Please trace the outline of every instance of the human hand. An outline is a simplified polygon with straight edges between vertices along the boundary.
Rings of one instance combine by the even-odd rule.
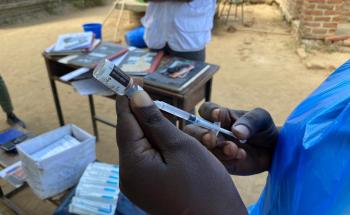
[[[275,125],[272,118],[268,112],[261,108],[257,108],[251,111],[245,111],[233,110],[211,103],[204,103],[199,110],[200,115],[207,120],[214,122],[220,122],[222,127],[231,131],[241,140],[247,141],[244,143],[235,143],[225,138],[220,133],[217,137],[214,133],[202,128],[197,127],[193,125],[189,125],[184,128],[184,131],[197,139],[220,160],[229,172],[230,174],[239,175],[247,175],[256,174],[268,170],[272,160],[273,153],[278,137],[278,130]]]
[[[163,116],[146,93],[142,91],[134,94],[130,102],[124,97],[117,97],[117,113],[118,117],[117,130],[117,141],[119,149],[120,171],[120,189],[130,200],[150,214],[247,214],[246,209],[229,175],[223,165],[197,140],[179,130]]]

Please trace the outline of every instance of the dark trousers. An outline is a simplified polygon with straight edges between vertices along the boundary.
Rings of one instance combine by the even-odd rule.
[[[5,113],[12,113],[13,109],[12,103],[10,97],[5,83],[1,75],[0,76],[0,104],[2,108]]]
[[[166,44],[166,46],[162,49],[156,51],[160,51],[160,50],[164,51],[166,55],[170,55],[171,56],[183,58],[191,60],[200,61],[205,62],[206,54],[205,48],[199,51],[189,52],[181,52],[175,51],[170,48],[168,44]]]

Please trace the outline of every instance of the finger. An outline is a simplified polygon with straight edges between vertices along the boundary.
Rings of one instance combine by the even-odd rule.
[[[238,147],[235,143],[229,141],[228,140],[224,146],[223,145],[222,152],[227,157],[225,158],[230,160],[233,159],[238,160],[242,160],[246,158],[246,153],[244,149]]]
[[[246,140],[256,135],[260,132],[275,133],[276,129],[275,125],[271,116],[267,111],[261,108],[257,108],[245,114],[236,121],[232,128],[232,130],[240,139],[244,139]]]
[[[218,109],[213,109],[211,114],[212,118],[215,122],[219,121],[220,117],[220,108],[216,108]]]
[[[134,94],[131,99],[131,107],[133,112],[145,135],[151,144],[159,150],[168,150],[170,146],[172,149],[174,145],[181,144],[186,135],[176,128],[170,121],[166,119],[155,105],[149,96],[145,91],[141,91]]]
[[[226,129],[231,129],[231,127],[237,119],[243,115],[244,115],[245,111],[235,110],[231,110],[227,108],[224,108],[216,104],[208,102],[206,102],[201,106],[199,110],[199,114],[204,118],[212,122],[220,122],[221,126],[222,127]]]
[[[205,102],[204,105],[203,103],[199,109],[199,112],[200,116],[209,121],[214,122],[219,121],[219,116],[218,111],[221,107],[218,105],[214,103],[209,102]],[[216,110],[214,114],[213,113],[214,110]]]
[[[247,156],[247,153],[244,149],[240,148],[239,147],[239,151],[238,154],[236,158],[238,160],[245,160]]]
[[[144,138],[144,134],[142,130],[131,111],[130,108],[128,99],[124,97],[118,96],[116,100],[117,122],[117,143],[119,150],[121,154],[133,154],[137,152],[141,152],[145,151],[150,148],[150,144],[145,141],[140,141]]]
[[[225,128],[226,129],[230,130],[232,126],[236,121],[238,119],[246,113],[246,111],[237,110],[233,110],[226,108],[220,108],[218,115],[219,120],[217,120],[221,123],[221,127]]]
[[[197,139],[199,141],[206,147],[209,149],[211,149],[215,147],[216,145],[217,138],[215,134],[212,132],[206,129],[193,125],[188,125],[182,130],[186,133]]]
[[[237,139],[243,140],[247,140],[250,136],[251,133],[249,129],[246,125],[238,124],[240,125],[237,125],[233,126],[232,131],[235,136],[239,138]]]

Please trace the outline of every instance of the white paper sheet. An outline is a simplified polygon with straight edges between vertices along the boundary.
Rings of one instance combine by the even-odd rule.
[[[71,80],[90,71],[90,68],[87,68],[83,67],[81,68],[80,68],[69,73],[65,75],[60,77],[60,80],[65,81],[66,81],[66,82]]]
[[[64,57],[58,60],[59,63],[65,64],[69,64],[69,60],[70,61],[76,58],[77,57],[79,56],[77,55],[71,55]]]
[[[67,150],[72,147],[79,145],[80,143],[79,141],[70,135],[65,135],[60,139],[55,142],[48,145],[40,150],[36,152],[31,155],[34,160],[43,160],[53,156],[61,153]]]
[[[104,95],[106,96],[116,94],[101,83],[95,79],[93,78],[91,79],[86,79],[72,82],[72,85],[76,91],[82,95]]]
[[[21,167],[22,164],[21,161],[18,161],[13,164],[0,171],[0,177],[3,178],[10,173],[13,172],[20,167]]]
[[[78,32],[80,33],[75,33],[65,34],[59,35],[54,50],[57,51],[70,50],[82,48],[89,48],[91,45],[93,41],[94,37],[92,32]]]
[[[19,161],[15,163],[0,171],[0,177],[2,178],[17,188],[21,186],[22,186],[25,181],[25,175],[22,167],[22,163],[23,162]]]

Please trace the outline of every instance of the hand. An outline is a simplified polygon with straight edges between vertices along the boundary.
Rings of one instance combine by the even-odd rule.
[[[278,137],[278,131],[269,113],[261,108],[257,108],[249,112],[245,111],[231,110],[227,108],[223,108],[213,103],[204,103],[199,110],[200,115],[207,120],[214,122],[220,122],[222,127],[231,131],[241,140],[247,141],[244,143],[235,143],[226,139],[220,133],[217,137],[214,133],[202,128],[197,127],[193,125],[189,125],[184,128],[184,131],[197,139],[219,159],[230,173],[236,175],[247,175],[256,174],[268,170],[271,164],[273,153]]]
[[[150,214],[247,214],[246,209],[229,175],[222,164],[199,142],[195,139],[179,130],[164,117],[145,92],[136,92],[130,102],[124,97],[117,97],[117,113],[118,117],[117,130],[117,141],[119,149],[120,169],[120,189],[130,200]]]

